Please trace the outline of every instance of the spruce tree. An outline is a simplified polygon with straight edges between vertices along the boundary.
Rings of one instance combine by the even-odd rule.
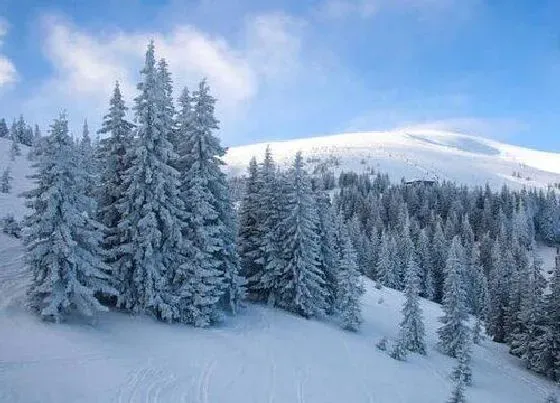
[[[457,236],[453,238],[446,264],[445,271],[446,275],[444,283],[443,308],[444,315],[440,319],[442,326],[437,330],[440,348],[446,354],[456,358],[461,348],[467,343],[468,335],[468,328],[466,324],[467,318],[466,298],[463,283],[464,258],[463,251],[459,238]]]
[[[256,160],[253,156],[250,161],[245,182],[245,187],[239,209],[238,218],[239,223],[238,227],[237,242],[237,246],[240,259],[241,274],[248,280],[247,289],[248,295],[251,299],[258,300],[264,299],[256,295],[259,293],[258,280],[263,271],[263,260],[261,254],[261,245],[264,234],[261,232],[263,219],[261,211],[259,168]]]
[[[341,321],[341,325],[344,330],[357,331],[362,321],[360,301],[360,297],[365,291],[357,263],[356,264],[357,257],[350,239],[346,226],[342,224],[339,227],[339,233],[341,244],[339,254],[339,258],[337,266],[336,291],[335,309]]]
[[[270,147],[267,146],[263,162],[260,167],[259,176],[261,183],[259,187],[260,191],[260,202],[259,210],[261,214],[261,248],[259,263],[263,264],[263,270],[248,280],[253,281],[253,295],[258,295],[260,301],[267,302],[271,305],[275,305],[276,294],[273,290],[277,289],[279,279],[276,275],[286,263],[282,250],[283,235],[281,225],[287,214],[286,207],[287,203],[285,188],[287,184],[286,176],[277,171]]]
[[[12,188],[12,182],[14,178],[11,174],[11,168],[12,167],[8,166],[3,170],[1,177],[0,178],[0,192],[3,193],[10,193]]]
[[[460,347],[457,353],[457,364],[453,370],[452,374],[452,378],[456,381],[462,380],[465,386],[470,386],[472,382],[471,357],[470,344],[467,339]]]
[[[203,200],[207,197],[215,216],[209,209],[206,222],[210,245],[217,245],[208,249],[218,263],[219,277],[211,280],[223,284],[216,291],[221,297],[221,303],[228,310],[235,312],[239,303],[244,297],[244,288],[245,282],[239,274],[239,260],[235,246],[237,225],[230,199],[229,189],[226,176],[220,167],[224,164],[221,158],[225,155],[226,149],[221,146],[219,138],[213,133],[219,128],[219,122],[214,115],[215,100],[210,94],[210,90],[205,80],[199,83],[198,89],[191,94],[193,104],[191,125],[188,129],[181,147],[184,153],[180,156],[185,163],[184,171],[181,171],[181,180],[183,188],[183,201],[193,205],[188,196],[189,190],[184,189],[192,183],[208,196],[202,195]],[[193,215],[192,211],[186,208],[187,213],[192,219]]]
[[[8,138],[9,136],[9,130],[6,123],[5,118],[1,118],[3,119],[0,119],[0,138]]]
[[[402,311],[403,318],[400,324],[400,339],[404,346],[407,350],[421,354],[426,354],[426,348],[424,338],[425,334],[422,311],[419,302],[419,269],[413,256],[410,256],[406,273],[406,282],[404,291],[405,301]]]
[[[451,396],[447,401],[447,403],[465,403],[467,402],[465,394],[465,386],[464,382],[460,376],[456,381],[455,379],[454,385]]]
[[[130,253],[122,248],[122,240],[127,238],[123,228],[119,228],[119,223],[125,220],[120,209],[125,200],[125,179],[126,171],[130,168],[134,144],[132,134],[133,125],[126,118],[126,107],[117,81],[109,105],[109,111],[104,117],[98,133],[105,136],[100,141],[95,158],[100,169],[100,185],[96,191],[98,203],[98,219],[105,227],[105,232],[102,244],[105,254],[106,263],[111,267],[112,280],[122,296],[126,295],[130,286]]]
[[[35,176],[37,188],[27,194],[27,206],[32,209],[32,214],[26,218],[26,262],[34,275],[29,293],[32,307],[43,319],[59,322],[74,313],[91,316],[96,312],[106,310],[95,297],[100,293],[108,295],[117,293],[110,285],[101,256],[100,243],[102,235],[102,227],[91,215],[95,207],[94,201],[85,194],[85,186],[87,179],[81,171],[79,156],[68,133],[68,121],[62,116],[53,123],[50,135],[44,145],[39,162],[36,165],[38,172]]]
[[[169,133],[163,123],[161,100],[163,95],[158,84],[154,53],[153,41],[148,47],[144,67],[141,71],[142,79],[138,86],[139,94],[135,100],[136,132],[136,142],[130,156],[130,164],[123,177],[123,199],[118,205],[118,211],[122,218],[117,227],[122,231],[120,249],[123,253],[123,266],[126,270],[123,288],[125,292],[120,296],[119,305],[136,313],[147,313],[165,320],[171,320],[178,316],[176,305],[169,294],[168,283],[181,259],[183,248],[181,236],[181,203],[178,197],[178,173],[171,165],[174,155],[172,146],[168,140]]]
[[[318,316],[324,314],[326,306],[325,300],[326,296],[324,274],[321,270],[321,261],[319,239],[317,232],[318,218],[310,188],[309,178],[304,169],[302,154],[297,152],[294,163],[289,175],[289,186],[286,190],[286,201],[285,210],[287,214],[280,223],[280,228],[283,264],[279,265],[272,274],[274,278],[274,300],[276,305],[305,317]]]

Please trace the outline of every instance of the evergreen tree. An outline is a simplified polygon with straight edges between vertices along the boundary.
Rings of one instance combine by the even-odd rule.
[[[465,394],[465,386],[464,382],[460,376],[454,383],[454,386],[451,397],[447,401],[447,403],[465,403],[467,402]]]
[[[467,311],[465,303],[466,297],[464,287],[462,283],[463,278],[464,262],[463,248],[457,235],[453,239],[447,260],[445,272],[446,274],[444,285],[443,308],[444,315],[440,319],[442,326],[438,329],[439,343],[442,351],[446,354],[456,358],[460,350],[468,340],[468,328],[466,324],[467,316]]]
[[[420,270],[420,295],[421,295],[430,300],[434,299],[435,290],[434,285],[434,276],[432,260],[430,253],[428,236],[425,229],[422,229],[419,234],[416,249],[416,257]]]
[[[422,354],[426,354],[426,348],[424,338],[425,333],[421,308],[419,302],[419,269],[413,256],[411,256],[407,265],[406,278],[406,283],[404,291],[405,301],[402,311],[403,318],[400,324],[400,338],[406,349],[410,351]]]
[[[472,383],[472,372],[470,364],[471,364],[471,355],[470,346],[468,340],[461,345],[457,354],[457,364],[452,373],[452,378],[457,381],[461,379],[465,386],[470,386]]]
[[[194,305],[201,309],[203,319],[199,324],[208,320],[212,321],[218,307],[215,303],[221,301],[224,306],[233,312],[244,295],[244,281],[239,275],[239,264],[237,252],[235,248],[236,230],[236,223],[229,194],[227,179],[221,168],[226,150],[220,144],[219,138],[214,135],[219,123],[214,114],[215,99],[210,95],[207,83],[204,79],[192,96],[193,112],[182,111],[183,115],[191,114],[190,124],[181,125],[178,136],[182,141],[178,148],[180,152],[181,196],[187,215],[187,226],[184,236],[196,249],[190,254],[196,256],[198,261],[205,254],[209,254],[210,258],[195,266],[193,275],[200,278],[200,282],[192,280],[197,288]],[[196,205],[196,200],[200,200],[200,205]]]
[[[4,118],[3,118],[1,119],[0,120],[0,138],[8,138],[9,136],[9,130],[7,126],[6,122]]]
[[[16,137],[12,134],[11,139],[10,157],[12,161],[14,161],[16,156],[20,156],[21,154],[21,149]]]
[[[11,167],[8,166],[3,170],[2,175],[0,178],[0,192],[3,193],[10,193],[12,186],[13,177],[11,174]]]
[[[433,235],[431,253],[434,278],[434,302],[441,302],[442,299],[443,283],[445,276],[445,269],[447,257],[447,243],[441,224],[441,219],[438,217]]]
[[[278,266],[273,274],[274,278],[274,302],[278,306],[306,317],[319,316],[325,312],[325,299],[326,295],[324,274],[321,270],[321,263],[320,248],[317,230],[318,219],[310,189],[310,183],[309,178],[304,170],[302,153],[297,153],[294,163],[289,176],[289,186],[286,190],[286,200],[285,211],[288,212],[280,223],[280,230],[282,246],[281,252],[284,264]]]
[[[285,209],[287,204],[285,191],[286,183],[285,176],[277,172],[270,148],[267,146],[263,163],[260,167],[260,207],[262,228],[261,251],[261,257],[259,261],[263,266],[263,270],[251,278],[255,285],[253,289],[258,290],[259,300],[266,301],[271,305],[275,305],[275,290],[278,286],[276,273],[286,264],[282,250],[283,235],[281,225],[287,214]]]
[[[170,165],[175,155],[162,122],[161,92],[158,86],[153,41],[148,47],[146,54],[145,65],[141,72],[142,80],[138,86],[140,93],[135,100],[136,130],[136,140],[134,148],[131,152],[131,162],[123,178],[123,199],[118,205],[118,211],[122,218],[118,225],[121,235],[122,267],[127,268],[123,286],[124,294],[120,295],[119,305],[138,313],[147,313],[165,320],[171,320],[179,315],[176,302],[172,299],[174,294],[169,295],[168,283],[176,268],[182,260],[183,244],[181,239],[182,217],[180,213],[182,206],[178,196],[178,172]]]
[[[332,314],[335,310],[335,302],[339,288],[338,274],[341,269],[339,255],[342,249],[345,239],[342,233],[347,228],[342,228],[341,217],[337,215],[331,205],[329,195],[321,190],[315,193],[315,202],[318,214],[318,231],[320,242],[321,270],[324,274],[326,291],[326,314]],[[353,258],[357,259],[357,255]]]
[[[391,240],[385,230],[383,229],[380,240],[379,253],[376,271],[377,271],[378,281],[383,285],[392,288],[396,288],[398,279],[397,279],[395,267],[395,262],[392,255]]]
[[[250,162],[246,179],[244,193],[241,202],[238,215],[239,227],[238,225],[237,245],[240,261],[241,274],[248,280],[247,288],[248,296],[253,299],[258,300],[263,300],[263,297],[258,297],[254,295],[258,293],[258,280],[263,271],[263,262],[261,258],[261,243],[264,235],[261,231],[262,227],[262,214],[260,210],[260,189],[259,170],[256,158],[253,157]]]
[[[338,265],[335,310],[340,317],[342,329],[353,331],[357,331],[362,321],[361,313],[360,298],[365,291],[356,261],[357,257],[351,242],[346,226],[340,225],[339,227],[341,243]]]
[[[27,205],[34,212],[26,218],[27,233],[25,241],[26,249],[26,263],[33,272],[33,280],[29,291],[32,308],[38,312],[43,319],[58,322],[75,313],[90,316],[96,312],[106,310],[96,298],[97,293],[110,294],[117,292],[109,286],[108,279],[104,271],[99,244],[102,236],[101,227],[91,216],[96,204],[85,193],[85,183],[87,179],[81,174],[79,156],[75,153],[72,140],[68,133],[68,121],[62,116],[54,122],[37,167],[37,188],[26,195],[28,200]]]
[[[126,171],[130,168],[133,151],[132,125],[126,118],[126,107],[120,91],[119,84],[116,83],[110,102],[109,111],[104,117],[98,133],[105,136],[99,143],[96,158],[99,163],[100,173],[100,185],[97,191],[98,207],[98,218],[105,227],[105,232],[102,244],[105,251],[106,263],[112,268],[112,278],[121,295],[126,295],[127,289],[130,285],[129,278],[130,262],[130,253],[121,248],[122,240],[127,238],[123,228],[119,228],[119,223],[125,220],[120,209],[125,200],[125,179]]]

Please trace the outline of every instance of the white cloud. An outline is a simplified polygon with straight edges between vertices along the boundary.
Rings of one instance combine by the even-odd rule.
[[[464,0],[460,1],[456,0],[324,0],[318,7],[319,15],[331,19],[338,19],[356,16],[365,19],[373,17],[383,10],[390,9],[394,9],[431,14],[444,11],[448,11],[459,6],[463,9],[470,4],[479,0]]]
[[[0,88],[17,80],[17,71],[12,61],[4,55],[0,53]],[[8,31],[8,23],[4,20],[0,18],[0,48],[3,44],[3,40],[6,35]]]
[[[296,72],[299,68],[302,44],[302,31],[306,22],[283,13],[272,13],[270,14],[258,15],[248,19],[246,29],[246,50],[248,59],[257,72],[268,78],[275,78]]]
[[[117,32],[106,34],[94,34],[81,30],[63,18],[50,16],[43,19],[44,38],[43,50],[54,71],[54,75],[46,81],[33,99],[29,101],[26,110],[34,109],[38,119],[58,112],[52,108],[67,107],[71,117],[80,119],[86,115],[101,114],[105,108],[115,80],[119,81],[129,104],[135,94],[135,87],[148,41],[154,38],[157,56],[167,58],[177,94],[183,85],[191,86],[203,77],[207,77],[215,95],[219,99],[218,108],[224,120],[237,116],[247,103],[254,99],[262,83],[287,74],[289,69],[297,69],[300,45],[298,22],[283,14],[275,13],[263,15],[257,15],[247,20],[244,30],[242,43],[235,44],[222,37],[212,36],[192,26],[186,25],[177,26],[166,33],[150,32],[137,33]]]

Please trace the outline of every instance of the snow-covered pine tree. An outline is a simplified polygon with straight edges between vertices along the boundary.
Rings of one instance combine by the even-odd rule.
[[[336,213],[331,205],[329,196],[326,192],[318,190],[314,193],[318,216],[318,232],[320,240],[321,268],[324,274],[326,291],[326,314],[332,314],[336,310],[335,303],[337,296],[339,282],[338,277],[341,262],[339,258],[342,246],[344,240],[343,235],[347,234],[347,228],[342,229],[341,217]]]
[[[442,300],[443,284],[445,276],[445,269],[447,257],[447,244],[441,223],[441,219],[438,215],[436,222],[431,245],[431,250],[432,264],[434,279],[434,302],[441,302]]]
[[[543,304],[543,288],[545,281],[541,274],[542,268],[542,261],[536,252],[533,245],[533,254],[531,264],[527,270],[522,272],[520,292],[521,296],[520,308],[516,320],[517,326],[510,338],[510,352],[523,360],[528,368],[533,368],[535,364],[536,351],[534,342],[539,338],[539,320],[546,309]]]
[[[258,284],[258,280],[262,274],[263,270],[263,260],[261,254],[261,248],[262,240],[264,235],[261,230],[263,225],[262,221],[260,193],[261,182],[259,176],[259,169],[255,156],[250,161],[247,174],[245,181],[245,187],[239,209],[238,216],[239,226],[238,224],[237,245],[240,262],[241,275],[248,279],[247,288],[248,297],[254,300],[261,301],[265,299],[263,295],[258,295],[260,289]]]
[[[185,134],[179,133],[180,145],[181,175],[182,196],[189,225],[196,228],[201,224],[204,228],[206,240],[199,239],[199,248],[205,253],[209,253],[217,266],[209,262],[213,274],[209,276],[201,272],[200,275],[211,285],[206,292],[204,287],[200,289],[201,298],[211,301],[216,297],[220,298],[223,306],[232,312],[236,311],[238,303],[244,298],[244,280],[239,274],[239,260],[235,246],[237,226],[230,198],[227,178],[220,168],[224,164],[221,158],[225,155],[226,149],[220,145],[220,140],[213,132],[218,129],[219,122],[214,115],[214,105],[216,100],[210,95],[210,89],[204,79],[192,95],[192,108],[190,125],[183,127]],[[209,204],[207,209],[202,206],[195,206],[191,197],[197,198]],[[186,238],[192,240],[188,236],[196,231],[187,229]],[[194,218],[194,211],[199,211],[203,216]]]
[[[126,107],[117,81],[110,101],[109,111],[104,117],[98,133],[105,136],[100,141],[95,158],[100,169],[100,184],[96,192],[98,203],[98,219],[105,227],[105,232],[102,244],[106,258],[106,262],[111,268],[112,272],[111,277],[120,294],[125,296],[130,286],[129,277],[130,263],[129,254],[121,248],[122,239],[126,237],[118,226],[123,219],[118,206],[124,202],[125,195],[124,178],[127,170],[130,166],[133,150],[132,124],[126,118]]]
[[[467,339],[460,347],[457,354],[457,364],[453,370],[452,377],[455,381],[462,380],[465,386],[469,386],[472,385],[471,353],[470,347],[470,343]]]
[[[283,234],[280,224],[287,214],[286,207],[287,202],[285,188],[287,184],[287,177],[277,170],[274,162],[271,149],[267,146],[263,162],[260,167],[259,176],[261,183],[259,187],[261,203],[259,209],[261,215],[260,222],[262,223],[261,257],[258,262],[263,264],[263,271],[250,279],[253,283],[253,295],[258,295],[260,301],[265,301],[274,306],[276,294],[272,291],[277,288],[277,282],[278,278],[275,274],[286,264],[282,251]]]
[[[446,354],[456,358],[463,345],[469,341],[468,328],[466,324],[467,316],[466,299],[464,287],[462,283],[464,266],[464,255],[459,236],[453,238],[446,263],[445,274],[443,302],[442,301],[444,315],[440,319],[442,326],[437,330],[440,348]]]
[[[317,234],[317,227],[318,219],[310,187],[310,180],[304,169],[303,156],[298,152],[295,158],[294,164],[289,174],[288,185],[286,189],[286,203],[285,207],[287,214],[279,224],[282,244],[281,253],[285,263],[278,266],[273,274],[274,280],[274,301],[277,306],[301,315],[305,317],[319,316],[324,314],[326,308],[325,303],[326,292],[324,274],[321,270],[321,262],[319,238]]]
[[[106,295],[115,294],[116,290],[110,287],[101,256],[100,242],[102,235],[102,226],[91,217],[95,205],[94,201],[85,194],[86,179],[80,168],[79,156],[68,133],[68,122],[63,115],[52,124],[51,134],[47,139],[36,167],[37,188],[26,194],[27,206],[32,210],[32,214],[26,218],[26,262],[33,274],[33,280],[29,291],[31,307],[44,319],[59,322],[74,313],[90,316],[96,312],[106,310],[95,297],[99,293]]]
[[[434,280],[433,265],[430,253],[429,244],[429,238],[424,227],[419,234],[416,247],[416,259],[418,263],[420,276],[420,294],[429,300],[433,300],[435,291],[434,286]]]
[[[9,130],[7,126],[5,118],[1,118],[0,121],[0,138],[8,138],[9,136]]]
[[[11,168],[12,167],[8,166],[3,170],[1,177],[0,178],[0,192],[3,193],[10,193],[12,188],[12,182],[14,178],[13,177],[11,173]]]
[[[460,376],[456,381],[455,379],[454,385],[451,396],[447,401],[447,403],[465,403],[467,402],[465,394],[465,386],[464,382]]]
[[[165,320],[171,320],[178,315],[176,305],[169,294],[168,283],[176,267],[181,261],[182,244],[181,239],[181,202],[178,196],[178,172],[170,165],[174,157],[173,148],[168,139],[169,133],[164,131],[161,102],[163,96],[158,85],[153,42],[147,48],[144,68],[141,70],[142,80],[138,85],[140,93],[135,99],[136,137],[134,148],[130,153],[131,159],[130,164],[123,177],[123,197],[118,206],[118,211],[122,218],[118,225],[121,235],[122,267],[126,268],[124,291],[119,297],[119,305],[136,313],[147,313]]]
[[[513,257],[510,249],[508,249],[502,254],[502,241],[497,238],[492,249],[492,264],[489,279],[489,303],[487,323],[487,330],[495,342],[504,342],[506,337],[505,328],[506,330],[507,312],[510,292],[509,281],[512,269],[514,265]]]
[[[390,252],[389,237],[386,231],[383,229],[380,238],[379,250],[376,270],[377,274],[377,281],[378,283],[388,287],[395,288],[396,286],[396,279],[392,277],[394,273],[393,268],[394,263],[391,259]]]
[[[14,161],[16,156],[20,156],[21,154],[21,148],[15,135],[12,132],[11,138],[10,157],[12,161]]]
[[[336,274],[336,288],[335,311],[340,319],[342,328],[346,330],[357,331],[362,321],[360,298],[365,291],[358,266],[356,262],[357,256],[355,252],[346,226],[339,221],[338,229],[340,240],[339,257],[337,266],[338,270]]]
[[[426,347],[424,339],[425,332],[424,328],[422,311],[419,302],[419,269],[413,254],[409,259],[406,272],[404,293],[405,297],[405,302],[402,311],[403,318],[400,324],[400,340],[407,350],[421,354],[426,354]]]

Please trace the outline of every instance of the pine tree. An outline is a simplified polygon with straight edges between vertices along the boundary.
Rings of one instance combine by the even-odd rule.
[[[457,354],[457,364],[452,373],[452,378],[456,381],[462,380],[465,386],[470,386],[472,383],[472,372],[470,364],[471,364],[471,355],[470,346],[468,340],[461,345]]]
[[[478,316],[475,320],[475,323],[472,332],[472,342],[475,344],[480,344],[482,337],[483,337],[482,332],[482,322],[481,320]]]
[[[377,283],[390,287],[394,287],[396,285],[396,281],[391,278],[392,272],[392,262],[389,255],[389,239],[385,230],[383,230],[381,234],[380,240],[378,257],[376,270],[377,274]]]
[[[161,102],[163,95],[159,89],[155,64],[153,41],[147,48],[145,65],[141,72],[142,80],[138,86],[140,93],[135,100],[135,111],[137,124],[135,145],[132,151],[130,164],[123,178],[123,199],[118,205],[118,211],[122,218],[118,225],[121,235],[122,243],[119,248],[123,253],[122,265],[126,270],[123,288],[126,292],[120,296],[119,305],[136,313],[147,313],[165,320],[171,320],[179,315],[168,289],[168,282],[180,262],[183,245],[181,238],[181,203],[178,197],[178,173],[170,164],[175,156],[168,140],[169,133],[164,131]]]
[[[90,316],[96,312],[106,310],[96,298],[96,293],[115,294],[116,290],[110,287],[107,276],[104,271],[99,244],[102,236],[102,228],[90,215],[95,207],[95,202],[85,194],[85,183],[87,178],[81,173],[79,155],[75,151],[71,138],[68,133],[68,121],[62,116],[54,122],[39,162],[36,165],[38,172],[35,177],[37,181],[37,188],[27,194],[27,205],[34,212],[26,218],[27,233],[25,241],[26,249],[26,263],[33,272],[33,281],[29,291],[32,308],[38,312],[43,319],[58,322],[75,313]]]
[[[447,400],[447,403],[465,403],[467,402],[465,394],[465,386],[464,382],[460,376],[455,382],[451,397]]]
[[[16,156],[20,156],[21,154],[21,149],[17,139],[12,132],[11,140],[10,157],[12,161],[14,161]]]
[[[2,175],[0,178],[0,192],[3,193],[10,193],[12,188],[12,182],[14,178],[11,174],[11,168],[12,167],[8,166],[3,170]]]
[[[226,149],[221,146],[219,138],[214,135],[219,123],[214,114],[215,99],[210,95],[208,84],[204,79],[192,96],[193,107],[192,112],[183,111],[183,115],[191,114],[190,124],[180,126],[178,137],[182,140],[178,148],[180,152],[179,159],[181,163],[181,195],[187,215],[187,228],[184,235],[198,250],[194,254],[208,253],[212,257],[205,263],[201,263],[201,271],[194,274],[204,280],[196,285],[198,289],[195,299],[195,305],[199,305],[208,312],[202,315],[212,322],[216,316],[218,306],[214,302],[216,298],[230,311],[235,312],[238,304],[244,297],[244,280],[239,274],[239,259],[235,248],[236,230],[236,223],[229,194],[227,179],[221,168]],[[201,204],[197,206],[195,200],[200,200]]]
[[[336,213],[331,205],[329,195],[325,192],[321,191],[317,191],[314,196],[318,214],[318,231],[320,242],[321,268],[325,278],[326,296],[326,314],[333,314],[335,310],[335,302],[338,290],[338,275],[340,268],[340,263],[339,254],[342,248],[343,240],[341,217]]]
[[[425,229],[422,229],[419,234],[416,249],[416,257],[420,271],[420,294],[430,300],[434,300],[435,292],[433,265],[429,248],[429,240]]]
[[[310,189],[310,182],[303,166],[303,156],[298,152],[289,176],[289,186],[286,190],[286,202],[285,209],[288,213],[279,224],[282,246],[281,252],[284,264],[278,266],[273,274],[274,278],[274,300],[276,305],[305,317],[318,316],[324,314],[326,306],[325,301],[326,294],[324,274],[321,270],[321,261],[319,239],[317,233],[317,227],[318,219]]]
[[[439,319],[442,325],[437,331],[439,338],[439,345],[444,353],[456,358],[460,350],[467,341],[468,337],[468,328],[466,324],[467,316],[467,311],[465,301],[466,297],[464,287],[462,283],[464,266],[464,259],[463,250],[459,239],[456,235],[452,242],[447,261],[445,270],[446,274],[444,285],[443,306],[444,316]]]
[[[259,300],[267,302],[271,305],[275,305],[276,294],[274,290],[278,288],[277,280],[280,280],[276,275],[286,264],[282,251],[283,233],[280,225],[287,215],[286,206],[287,205],[285,188],[287,184],[286,177],[277,171],[272,155],[271,149],[267,146],[263,163],[260,167],[259,176],[261,183],[259,187],[260,195],[261,230],[262,235],[261,244],[261,257],[259,261],[263,266],[263,271],[251,278],[255,285],[253,289],[258,290]]]
[[[7,126],[6,122],[4,118],[3,118],[1,119],[0,120],[0,138],[8,138],[9,136],[9,130]]]
[[[445,269],[447,257],[447,243],[441,224],[441,219],[438,217],[433,235],[431,252],[434,281],[434,302],[441,302],[442,299],[443,283],[445,276]]]
[[[339,231],[341,243],[339,254],[336,291],[335,310],[340,318],[342,328],[346,330],[357,331],[362,321],[360,301],[360,297],[365,291],[356,261],[357,257],[351,242],[346,226],[342,224],[339,227]]]
[[[424,338],[425,332],[424,328],[422,311],[419,302],[419,269],[413,256],[411,256],[407,266],[405,290],[404,288],[405,302],[402,311],[403,318],[400,324],[400,339],[404,346],[407,350],[421,354],[426,354],[426,348]]]
[[[100,142],[96,157],[100,170],[100,185],[97,190],[98,208],[98,218],[105,227],[105,232],[102,244],[105,251],[106,263],[112,268],[112,281],[119,290],[119,294],[125,295],[129,286],[130,254],[121,248],[122,240],[126,238],[124,231],[118,224],[124,220],[120,210],[122,204],[126,203],[125,194],[126,189],[124,183],[126,172],[130,167],[133,151],[132,125],[126,118],[126,107],[117,81],[110,102],[109,111],[104,117],[98,133],[106,136]]]
[[[251,299],[258,300],[263,300],[263,296],[258,296],[259,291],[258,280],[262,274],[264,268],[261,253],[261,247],[262,239],[264,235],[261,231],[262,227],[262,214],[260,210],[260,185],[259,170],[256,158],[252,157],[248,169],[248,174],[245,181],[245,188],[239,209],[238,218],[239,222],[237,240],[237,246],[240,259],[241,274],[248,280],[247,289],[248,295]]]

